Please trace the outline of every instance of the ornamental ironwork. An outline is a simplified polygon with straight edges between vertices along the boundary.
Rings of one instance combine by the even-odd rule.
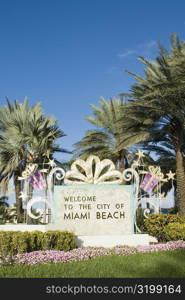
[[[172,187],[176,175],[171,170],[165,175],[161,170],[160,166],[145,166],[143,162],[145,155],[143,151],[138,150],[136,154],[137,159],[133,160],[131,167],[126,169],[123,171],[116,170],[115,164],[109,159],[100,160],[99,157],[92,155],[85,160],[79,159],[72,163],[70,170],[66,171],[62,168],[56,166],[54,160],[49,160],[44,166],[40,166],[37,164],[27,164],[19,179],[22,183],[22,189],[20,196],[26,209],[27,217],[45,223],[49,223],[51,220],[50,215],[52,212],[54,199],[53,197],[54,187],[56,184],[69,186],[72,185],[118,185],[127,183],[133,185],[135,226],[136,231],[140,231],[138,226],[136,217],[138,209],[142,206],[143,198],[147,206],[143,211],[144,217],[148,218],[148,213],[150,213],[151,209],[156,213],[160,212],[160,203],[165,197],[161,187],[163,183],[171,181]],[[40,203],[44,204],[44,209],[39,208]],[[33,205],[34,207],[36,204],[37,208],[34,213]],[[44,195],[37,195],[38,191]]]

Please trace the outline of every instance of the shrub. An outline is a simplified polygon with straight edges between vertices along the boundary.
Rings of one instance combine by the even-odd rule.
[[[159,241],[166,241],[166,236],[164,231],[165,227],[166,226],[170,223],[177,223],[181,224],[185,223],[185,217],[179,216],[177,213],[176,215],[172,214],[152,214],[148,218],[144,220],[144,225],[146,232],[152,236],[156,237],[158,240]]]
[[[72,249],[76,248],[76,241],[74,237],[73,239],[73,234],[69,232],[65,231],[63,231],[63,234],[59,234],[57,238],[56,244],[56,248],[54,249],[58,250],[62,250],[61,247],[62,244],[63,246],[63,250],[68,251]]]
[[[179,223],[175,222],[177,223],[169,223],[166,227],[165,225],[164,231],[165,237],[167,241],[168,241],[185,240],[185,223]]]
[[[30,232],[29,235],[29,248],[28,252],[34,251],[36,249],[42,249],[42,242],[43,236],[43,232],[37,231],[32,231],[34,232]]]
[[[5,255],[10,254],[8,255],[13,255],[12,238],[12,234],[14,233],[10,231],[8,232],[0,231],[0,255]]]
[[[67,251],[72,249],[75,248],[75,241],[73,233],[67,232],[69,231],[58,232],[60,231],[48,231],[44,233],[43,236],[41,243],[41,248],[44,250],[62,250]]]
[[[75,248],[76,246],[75,237],[73,233],[66,231],[53,231],[41,232],[37,231],[31,232],[9,231],[0,231],[0,255],[12,255],[19,254],[27,252],[42,250],[60,250],[67,251]]]
[[[14,254],[20,253],[24,253],[29,251],[29,239],[30,233],[28,232],[23,232],[17,231],[19,232],[14,232],[11,237],[11,250],[13,253]]]

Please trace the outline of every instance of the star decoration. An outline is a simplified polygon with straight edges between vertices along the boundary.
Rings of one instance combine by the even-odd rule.
[[[51,167],[55,167],[56,166],[56,162],[55,164],[54,159],[50,160],[49,161],[47,164]]]
[[[168,180],[170,180],[170,179],[174,180],[175,173],[172,173],[170,169],[169,173],[165,174],[168,176]]]
[[[144,152],[141,150],[137,150],[139,151],[135,154],[137,155],[139,159],[143,157],[145,157]]]

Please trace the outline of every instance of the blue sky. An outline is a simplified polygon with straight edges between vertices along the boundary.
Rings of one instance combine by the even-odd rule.
[[[62,146],[71,150],[73,144],[83,137],[85,130],[92,128],[83,118],[91,114],[90,103],[97,104],[101,96],[106,98],[117,97],[119,93],[128,91],[129,87],[133,82],[132,76],[124,72],[125,68],[137,73],[142,73],[142,65],[136,60],[139,55],[152,59],[157,55],[156,41],[160,40],[168,49],[169,45],[169,37],[171,33],[176,33],[184,40],[185,18],[185,4],[183,0],[174,1],[166,0],[161,1],[129,0],[36,0],[13,0],[0,1],[0,105],[4,105],[6,95],[12,100],[17,99],[21,102],[26,95],[32,104],[41,100],[45,112],[54,116],[59,120],[59,124],[67,135],[61,142]],[[67,156],[60,155],[60,159],[67,159]]]

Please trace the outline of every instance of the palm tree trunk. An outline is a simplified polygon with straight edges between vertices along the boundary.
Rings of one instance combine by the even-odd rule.
[[[124,158],[122,156],[121,159],[119,161],[119,171],[122,172],[125,170],[124,162]]]
[[[18,223],[22,223],[23,219],[22,217],[23,213],[22,200],[20,197],[21,189],[21,182],[22,181],[18,180],[18,177],[20,176],[19,172],[15,172],[14,179],[15,190],[16,204],[17,217],[17,221]]]
[[[125,159],[123,151],[121,151],[119,157],[119,169],[118,169],[122,174],[125,169],[124,159],[124,157]],[[123,185],[127,184],[125,180],[123,179],[122,183]]]
[[[27,190],[28,196],[28,200],[27,201],[31,200],[33,196],[33,187],[30,182],[29,184],[28,182],[28,192]],[[27,213],[26,211],[26,223],[29,224],[33,224],[33,220]]]
[[[179,214],[185,216],[185,173],[183,157],[182,153],[180,149],[181,148],[177,148],[176,153],[176,171],[177,189],[177,205]]]

